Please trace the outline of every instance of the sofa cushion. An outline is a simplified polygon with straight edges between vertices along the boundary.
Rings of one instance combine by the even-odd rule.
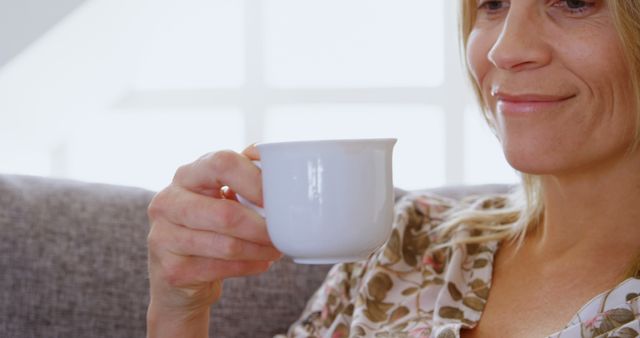
[[[37,337],[145,337],[148,294],[146,237],[148,231],[147,206],[154,193],[142,189],[24,176],[0,175],[0,338]],[[223,297],[212,311],[211,335],[217,337],[265,337],[284,330],[297,318],[307,299],[323,279],[329,266],[302,266],[283,258],[268,273],[254,277],[225,280]]]
[[[22,176],[0,176],[0,337],[141,337],[145,335],[145,315],[147,299],[146,236],[148,230],[146,207],[153,193],[141,189]]]

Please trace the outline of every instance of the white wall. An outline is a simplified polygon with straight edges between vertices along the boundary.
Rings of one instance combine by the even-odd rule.
[[[47,31],[86,0],[0,0],[0,39],[1,43],[0,54],[0,67],[1,67],[35,41]]]

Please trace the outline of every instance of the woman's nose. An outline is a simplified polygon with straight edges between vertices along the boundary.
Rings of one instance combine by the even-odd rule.
[[[550,62],[552,53],[549,44],[545,41],[544,24],[544,19],[532,9],[520,8],[513,6],[505,17],[498,37],[488,54],[489,61],[497,68],[512,71],[519,71],[533,69],[544,66]]]

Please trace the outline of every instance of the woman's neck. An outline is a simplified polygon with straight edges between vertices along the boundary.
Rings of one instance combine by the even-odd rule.
[[[552,258],[569,256],[592,257],[620,257],[620,255],[636,255],[640,250],[640,186],[640,156],[627,156],[609,164],[603,164],[598,168],[588,168],[572,175],[554,176],[542,176],[542,182],[544,194],[545,210],[543,221],[537,232],[533,236],[536,250],[539,254]]]

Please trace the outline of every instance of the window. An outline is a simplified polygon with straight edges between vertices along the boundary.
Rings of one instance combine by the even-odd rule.
[[[168,183],[178,165],[191,161],[206,152],[222,149],[240,150],[255,141],[368,137],[397,137],[394,167],[395,184],[408,190],[449,184],[515,182],[516,177],[504,161],[498,145],[480,117],[463,74],[457,40],[456,1],[438,0],[184,0],[128,1],[125,5],[107,0],[89,0],[0,70],[0,152],[4,154],[0,172],[43,175],[160,189]]]

